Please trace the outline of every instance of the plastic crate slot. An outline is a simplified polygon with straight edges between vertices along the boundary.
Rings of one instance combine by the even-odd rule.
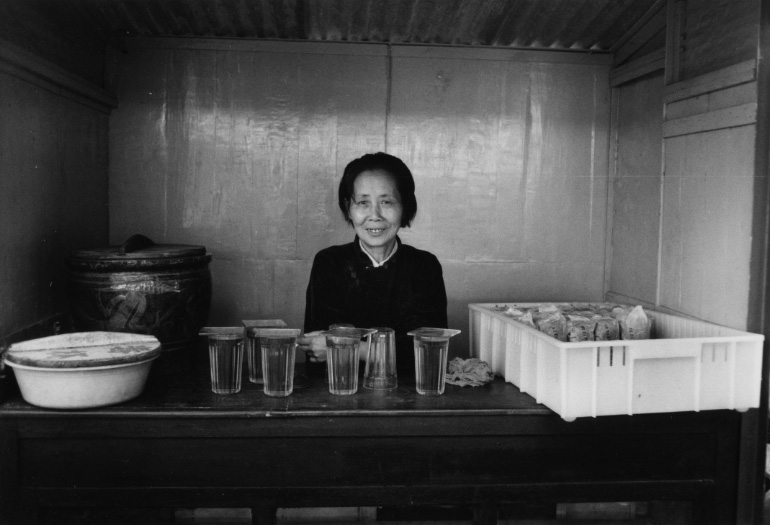
[[[627,366],[627,361],[626,346],[611,346],[607,347],[601,347],[597,348],[596,357],[596,367],[602,366],[602,359],[601,357],[602,353],[606,354],[607,366]],[[617,359],[620,359],[619,363],[615,363]]]
[[[733,342],[729,343],[729,347],[725,354],[726,359],[729,355],[728,365],[729,363],[729,400],[729,408],[736,409],[735,394],[736,359],[735,358],[737,343]]]

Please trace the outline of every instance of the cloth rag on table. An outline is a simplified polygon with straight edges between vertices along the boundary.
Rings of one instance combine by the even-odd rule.
[[[464,360],[460,358],[454,358],[449,362],[446,378],[446,383],[458,386],[481,386],[493,380],[494,374],[487,362],[474,358]]]

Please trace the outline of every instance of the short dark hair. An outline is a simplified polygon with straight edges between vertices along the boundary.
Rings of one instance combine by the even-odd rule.
[[[397,157],[381,152],[364,155],[350,162],[346,167],[339,185],[338,195],[339,206],[347,223],[352,224],[349,214],[350,206],[354,196],[354,183],[358,176],[365,171],[382,170],[392,176],[400,196],[403,209],[400,227],[409,227],[417,212],[417,203],[415,193],[415,183],[411,172],[404,162]]]

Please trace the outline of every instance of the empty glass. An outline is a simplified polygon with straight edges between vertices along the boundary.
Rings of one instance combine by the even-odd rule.
[[[376,332],[371,334],[367,352],[363,384],[365,388],[380,390],[389,390],[397,387],[396,357],[395,340],[395,331],[390,328],[375,328]]]
[[[266,395],[273,397],[283,397],[292,394],[294,386],[294,375],[296,340],[301,333],[301,329],[281,328],[252,328],[253,336],[259,339],[260,343],[264,385],[263,390]]]
[[[283,320],[279,319],[268,319],[264,320],[246,320],[242,321],[245,328],[248,339],[247,352],[248,376],[250,382],[257,384],[263,384],[263,372],[261,354],[260,338],[254,335],[254,329],[263,328],[282,328],[287,326]]]
[[[219,394],[232,394],[240,392],[241,386],[243,355],[243,328],[237,327],[206,327],[201,329],[200,334],[208,337],[211,385],[212,392]]]
[[[448,344],[451,337],[460,333],[460,330],[436,328],[420,328],[407,333],[414,337],[416,388],[417,393],[423,395],[440,395],[444,393],[447,366]]]
[[[375,332],[375,329],[368,329],[344,327],[338,327],[325,332],[327,347],[327,371],[330,393],[338,395],[350,395],[356,393],[358,386],[358,378],[359,364],[358,349],[361,339]]]

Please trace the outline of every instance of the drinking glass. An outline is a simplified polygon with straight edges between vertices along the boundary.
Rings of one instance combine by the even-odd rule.
[[[260,339],[264,386],[264,394],[273,397],[283,397],[292,394],[294,386],[294,375],[296,340],[301,333],[301,329],[281,328],[253,328],[254,336]]]
[[[447,366],[447,360],[449,339],[455,335],[459,334],[460,330],[423,327],[407,333],[414,337],[416,388],[417,393],[423,395],[443,395],[445,388],[445,382]]]
[[[327,364],[328,346],[328,341],[327,344],[327,349],[325,349],[322,357],[317,355],[316,357],[317,361],[311,361],[310,356],[313,352],[306,352],[306,369],[311,372],[309,373],[321,375],[325,383],[328,384],[328,368]],[[339,328],[354,328],[354,325],[346,323],[336,323],[329,326],[329,330],[333,330]],[[323,334],[327,332],[319,332]]]
[[[366,359],[363,386],[366,388],[380,390],[389,390],[397,387],[396,357],[395,344],[395,331],[390,328],[381,327],[376,329],[375,333],[371,334]]]
[[[368,329],[344,327],[338,327],[325,332],[327,345],[327,373],[330,393],[337,395],[351,395],[357,393],[359,364],[358,348],[362,338],[374,333],[375,329]]]
[[[240,392],[241,386],[243,355],[243,329],[239,327],[207,327],[200,330],[200,335],[205,335],[208,339],[211,385],[212,392],[219,394],[232,394]]]
[[[263,328],[282,328],[287,326],[283,320],[279,319],[267,319],[263,320],[246,320],[242,321],[245,328],[248,339],[247,352],[248,376],[250,382],[257,384],[264,384],[260,339],[254,335],[254,329]]]

